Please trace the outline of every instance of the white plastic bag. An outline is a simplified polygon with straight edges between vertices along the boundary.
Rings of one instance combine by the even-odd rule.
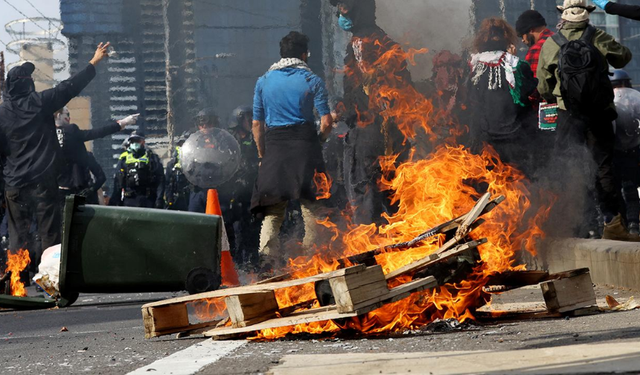
[[[45,292],[51,296],[55,296],[59,291],[59,279],[60,267],[61,247],[60,243],[47,249],[43,252],[40,263],[38,267],[38,273],[34,276],[33,281],[39,285]]]

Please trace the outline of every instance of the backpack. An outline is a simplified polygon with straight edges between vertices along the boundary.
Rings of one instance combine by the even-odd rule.
[[[597,29],[589,24],[580,39],[570,41],[559,32],[553,35],[553,39],[560,47],[558,67],[560,79],[561,94],[567,110],[573,114],[587,116],[602,113],[614,100],[613,88],[608,76],[608,65],[603,55],[595,46],[593,42]]]

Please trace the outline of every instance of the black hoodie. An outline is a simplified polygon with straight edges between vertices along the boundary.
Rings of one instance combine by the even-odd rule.
[[[53,114],[81,92],[91,81],[95,77],[96,71],[94,65],[88,65],[85,69],[53,88],[40,92],[35,92],[35,87],[31,75],[35,68],[32,63],[26,63],[10,70],[7,77],[4,95],[4,101],[0,106],[0,153],[4,162],[3,174],[6,188],[20,188],[37,182],[46,176],[55,176],[59,150]]]

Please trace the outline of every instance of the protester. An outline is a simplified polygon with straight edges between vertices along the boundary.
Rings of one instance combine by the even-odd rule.
[[[25,63],[10,70],[5,84],[4,101],[0,106],[0,153],[2,153],[6,197],[9,220],[10,248],[14,251],[24,247],[28,240],[30,225],[35,214],[42,245],[45,249],[61,242],[61,225],[57,183],[59,156],[59,147],[57,143],[54,118],[53,114],[65,105],[85,88],[96,75],[96,65],[107,56],[108,43],[100,43],[88,66],[70,78],[51,89],[36,93],[32,75],[36,67],[31,63]],[[31,260],[37,264],[39,255]]]
[[[593,0],[596,5],[607,13],[613,15],[617,15],[635,20],[640,20],[640,6],[636,5],[629,5],[612,2],[608,0]]]
[[[396,160],[403,161],[408,150],[404,144],[405,138],[393,121],[385,120],[379,115],[385,105],[394,105],[390,103],[376,103],[369,95],[372,90],[382,87],[391,90],[412,86],[411,77],[403,57],[395,57],[392,61],[384,63],[379,62],[381,57],[393,49],[399,47],[376,23],[376,5],[374,0],[331,0],[331,4],[338,8],[338,25],[344,30],[352,34],[345,60],[344,95],[344,113],[337,113],[351,129],[345,137],[344,160],[344,180],[347,196],[354,211],[353,223],[360,224],[383,223],[382,213],[392,213],[388,191],[381,192],[377,184],[382,176],[379,157],[403,154]]]
[[[507,22],[499,18],[488,18],[483,21],[474,40],[474,51],[470,59],[471,75],[467,88],[469,110],[473,114],[469,119],[471,146],[473,152],[482,152],[484,142],[491,145],[498,153],[503,162],[514,164],[526,173],[530,172],[532,165],[530,149],[538,146],[530,143],[531,136],[535,133],[536,119],[535,111],[530,104],[529,98],[535,91],[537,82],[528,63],[507,52],[509,46],[517,42],[516,33]]]
[[[168,210],[183,211],[188,211],[191,192],[191,185],[184,174],[182,169],[181,156],[181,149],[191,133],[185,131],[178,139],[176,147],[169,162],[166,167],[165,178],[166,185],[165,192],[166,202]]]
[[[527,10],[521,14],[516,23],[516,29],[517,35],[521,38],[523,43],[529,47],[529,49],[525,58],[529,64],[533,73],[534,77],[537,77],[537,68],[541,49],[546,40],[554,34],[552,31],[547,28],[547,24],[545,19],[538,11],[532,10]]]
[[[164,176],[162,163],[157,155],[145,145],[145,138],[143,134],[134,131],[128,139],[128,150],[121,154],[116,169],[116,174],[114,180],[114,190],[111,201],[118,206],[149,208],[164,208]]]
[[[621,212],[626,214],[627,226],[631,234],[640,234],[639,223],[640,219],[640,197],[637,190],[640,185],[640,129],[638,122],[640,111],[640,93],[632,88],[632,80],[626,71],[617,68],[610,77],[615,96],[614,100],[619,116],[615,122],[615,134],[616,138],[613,159],[613,165],[622,188],[622,195],[624,199],[626,211]]]
[[[60,192],[60,197],[64,205],[64,200],[67,195],[78,194],[82,195],[91,194],[96,194],[93,190],[91,177],[88,172],[91,162],[84,142],[90,141],[108,136],[122,130],[129,125],[133,125],[137,122],[138,114],[133,115],[126,117],[107,126],[88,130],[82,130],[75,124],[71,123],[70,111],[65,107],[55,113],[56,132],[61,151],[60,171],[58,177],[58,184]],[[96,190],[103,186],[99,185]]]
[[[285,263],[283,257],[279,252],[279,233],[285,217],[287,203],[292,200],[300,200],[305,227],[304,248],[309,249],[315,242],[317,213],[316,190],[313,181],[315,173],[325,172],[320,141],[326,139],[332,129],[333,120],[330,112],[325,84],[307,65],[309,37],[297,32],[291,32],[280,41],[281,60],[273,65],[257,82],[255,90],[253,114],[253,132],[261,162],[252,202],[252,213],[264,215],[260,238],[260,252],[263,257],[265,269]],[[320,135],[315,127],[314,106],[321,118]]]
[[[640,241],[640,237],[629,234],[622,222],[619,205],[619,190],[616,185],[612,162],[615,138],[612,123],[617,116],[613,102],[613,90],[609,80],[607,62],[616,68],[622,68],[632,59],[629,49],[618,43],[614,37],[589,25],[589,14],[596,8],[587,6],[586,0],[565,0],[563,5],[558,8],[562,13],[562,20],[557,34],[547,40],[541,50],[538,71],[539,84],[538,90],[543,98],[549,102],[558,102],[557,140],[558,162],[563,167],[565,174],[574,169],[570,165],[584,165],[578,160],[581,147],[588,147],[597,166],[596,177],[596,191],[600,210],[605,220],[603,235],[605,239]],[[572,58],[574,63],[569,65],[565,60]],[[561,72],[560,65],[565,67]]]

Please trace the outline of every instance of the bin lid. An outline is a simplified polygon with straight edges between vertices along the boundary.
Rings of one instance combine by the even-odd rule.
[[[39,297],[18,297],[6,295],[0,295],[0,308],[12,309],[21,310],[28,310],[45,309],[52,308],[56,306],[56,301],[53,299],[48,299],[41,296]]]

